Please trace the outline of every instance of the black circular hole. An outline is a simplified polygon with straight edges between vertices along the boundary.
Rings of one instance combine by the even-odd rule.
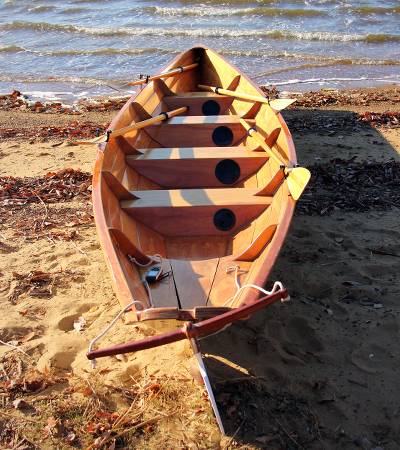
[[[212,115],[218,115],[220,112],[220,107],[219,103],[214,100],[209,100],[205,102],[204,102],[202,106],[202,110],[203,114],[207,116]]]
[[[222,231],[227,231],[231,229],[235,226],[236,220],[236,218],[234,214],[231,210],[227,209],[221,209],[216,212],[214,216],[214,224],[216,228]]]
[[[228,146],[232,144],[233,138],[233,134],[231,130],[228,127],[224,126],[220,126],[215,129],[212,134],[212,139],[214,143],[218,146]]]
[[[229,185],[235,183],[239,179],[240,175],[240,167],[234,160],[226,159],[221,161],[216,165],[215,172],[216,177],[221,183]]]

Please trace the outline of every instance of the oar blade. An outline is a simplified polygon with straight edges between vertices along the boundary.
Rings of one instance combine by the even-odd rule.
[[[309,181],[311,176],[311,174],[309,170],[305,168],[300,167],[291,168],[287,178],[288,186],[291,195],[293,199],[297,201],[301,196]]]
[[[295,99],[277,99],[275,100],[271,100],[269,103],[272,109],[273,109],[277,112],[279,112],[286,108],[292,104],[297,100]]]
[[[212,408],[218,425],[222,435],[225,435],[225,431],[215,398],[208,376],[200,351],[197,351],[195,355],[198,365],[200,374],[202,378],[209,397]]]
[[[107,134],[88,140],[82,141],[69,141],[68,144],[71,145],[77,146],[80,145],[98,145],[98,144],[107,142]]]

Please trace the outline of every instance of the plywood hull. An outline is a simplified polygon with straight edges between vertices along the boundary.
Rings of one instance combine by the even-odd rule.
[[[130,131],[117,138],[99,146],[93,180],[93,206],[98,233],[120,303],[124,308],[134,300],[138,301],[129,316],[131,320],[162,319],[168,318],[194,322],[222,315],[228,310],[250,304],[259,298],[260,292],[251,288],[241,290],[237,296],[237,284],[265,285],[288,231],[295,205],[281,168],[247,133],[239,120],[243,118],[263,135],[270,146],[289,164],[296,164],[296,154],[290,133],[281,115],[267,105],[200,91],[198,84],[222,87],[255,96],[264,95],[247,77],[212,50],[202,47],[196,47],[178,56],[163,72],[196,62],[196,68],[178,75],[149,83],[128,101],[112,122],[109,129],[116,130],[180,107],[187,107],[186,113],[142,129]],[[142,282],[146,273],[152,266],[161,266],[165,276],[162,281],[148,285]]]

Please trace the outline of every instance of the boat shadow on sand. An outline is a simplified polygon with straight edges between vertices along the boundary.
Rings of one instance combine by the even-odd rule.
[[[293,134],[300,162],[311,169],[313,175],[308,189],[300,201],[289,233],[270,279],[282,281],[292,296],[292,302],[274,306],[257,314],[247,321],[237,323],[220,333],[201,340],[201,347],[227,435],[238,445],[272,449],[370,448],[383,444],[385,449],[399,448],[400,440],[397,405],[393,397],[397,385],[396,360],[400,355],[395,342],[400,329],[398,298],[400,282],[396,274],[400,271],[400,232],[397,227],[400,204],[400,175],[399,154],[384,136],[393,136],[394,129],[379,130],[359,121],[356,114],[347,110],[289,110],[284,115]]]

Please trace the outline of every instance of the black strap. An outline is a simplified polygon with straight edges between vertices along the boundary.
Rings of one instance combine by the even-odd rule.
[[[180,73],[183,73],[184,71],[184,70],[183,66],[180,66],[175,69],[178,69],[180,70]]]
[[[151,75],[146,75],[146,78],[145,83],[148,84],[150,76]]]
[[[162,115],[166,118],[162,120],[168,120],[169,118],[169,116],[167,112],[163,112],[159,114]]]
[[[112,132],[112,130],[108,130],[106,133],[106,142],[109,142],[110,137]]]
[[[253,127],[252,127],[248,129],[247,134],[249,136],[251,136],[251,132],[250,134],[251,131],[257,132],[257,130]]]
[[[220,87],[215,87],[215,93],[219,94],[219,91]]]

